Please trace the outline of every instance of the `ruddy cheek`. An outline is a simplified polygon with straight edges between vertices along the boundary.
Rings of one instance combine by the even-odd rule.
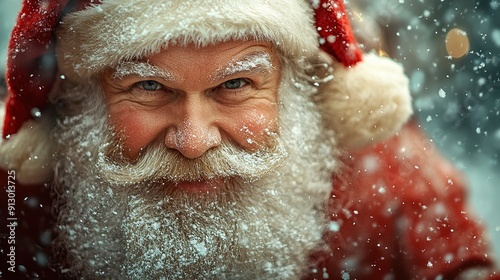
[[[142,148],[143,148],[155,140],[155,135],[154,122],[151,122],[149,117],[133,112],[130,111],[126,112],[122,112],[115,114],[111,114],[110,122],[118,132],[124,146],[124,155],[131,158],[136,158]]]
[[[277,117],[273,112],[267,112],[255,112],[252,114],[246,115],[246,118],[239,123],[238,126],[239,144],[246,149],[252,150],[256,149],[261,145],[266,144],[267,140],[278,132]]]

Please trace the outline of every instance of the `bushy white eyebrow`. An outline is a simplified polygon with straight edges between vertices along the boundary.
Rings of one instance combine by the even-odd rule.
[[[126,62],[122,62],[115,68],[115,72],[111,77],[121,79],[128,76],[137,76],[145,78],[150,77],[160,77],[166,80],[174,80],[175,76],[171,73],[159,67],[146,62],[140,62],[130,61]]]
[[[270,54],[262,51],[258,52],[252,53],[242,58],[232,60],[224,67],[218,69],[214,75],[212,75],[212,81],[220,80],[239,73],[248,73],[271,72],[274,67],[272,63]]]

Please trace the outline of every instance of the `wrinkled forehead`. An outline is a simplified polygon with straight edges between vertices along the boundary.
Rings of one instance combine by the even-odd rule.
[[[270,42],[285,56],[292,58],[309,56],[317,51],[317,34],[314,27],[312,9],[306,0],[236,0],[184,0],[180,1],[108,0],[99,5],[89,6],[84,10],[72,13],[64,17],[58,31],[58,58],[61,71],[68,77],[78,79],[87,79],[100,72],[107,67],[114,67],[120,62],[139,58],[151,55],[170,45],[183,45],[194,44],[198,46],[205,46],[231,40],[249,40]]]

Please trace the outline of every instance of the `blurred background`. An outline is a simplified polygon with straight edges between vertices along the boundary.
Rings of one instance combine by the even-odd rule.
[[[367,49],[372,49],[392,57],[403,64],[407,74],[410,78],[416,116],[425,130],[444,155],[454,162],[456,166],[464,171],[470,183],[469,198],[473,211],[485,223],[494,246],[497,258],[500,258],[500,74],[500,0],[479,0],[475,1],[443,0],[351,0],[347,2],[357,36]],[[8,38],[20,6],[20,0],[1,0],[0,5],[0,74],[0,95],[4,89],[3,75],[5,68],[6,51]]]
[[[499,0],[460,1],[456,0],[352,0],[347,4],[351,6],[352,20],[358,37],[367,42],[366,49],[373,49],[390,56],[402,63],[409,78],[414,105],[415,114],[421,125],[442,153],[465,173],[470,185],[469,198],[473,211],[487,226],[497,258],[500,258],[500,4]]]

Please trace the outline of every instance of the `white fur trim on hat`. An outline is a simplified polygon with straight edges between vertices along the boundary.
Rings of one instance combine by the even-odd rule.
[[[7,170],[12,170],[16,171],[16,180],[22,184],[31,184],[46,183],[52,181],[54,169],[52,165],[53,163],[52,155],[53,149],[53,143],[50,138],[50,132],[54,124],[54,116],[49,113],[44,113],[39,119],[26,122],[17,133],[13,135],[8,139],[0,139],[0,168]],[[0,103],[0,122],[3,126],[5,112],[3,103]]]
[[[264,40],[272,43],[288,57],[301,57],[310,52],[317,53],[318,37],[313,22],[313,12],[306,0],[206,0],[202,1],[188,0],[156,1],[130,0],[104,0],[101,4],[70,14],[63,19],[58,31],[58,46],[57,55],[62,73],[71,79],[84,80],[108,67],[116,66],[120,61],[140,58],[155,53],[169,44],[184,44],[193,43],[199,45],[204,45],[230,40]]]
[[[334,70],[334,79],[321,87],[318,96],[318,102],[326,122],[335,132],[339,146],[345,149],[355,149],[384,139],[396,133],[412,114],[411,97],[408,86],[409,82],[407,77],[404,73],[401,65],[386,57],[380,57],[374,54],[366,54],[363,60],[352,67],[347,68],[337,64]]]

